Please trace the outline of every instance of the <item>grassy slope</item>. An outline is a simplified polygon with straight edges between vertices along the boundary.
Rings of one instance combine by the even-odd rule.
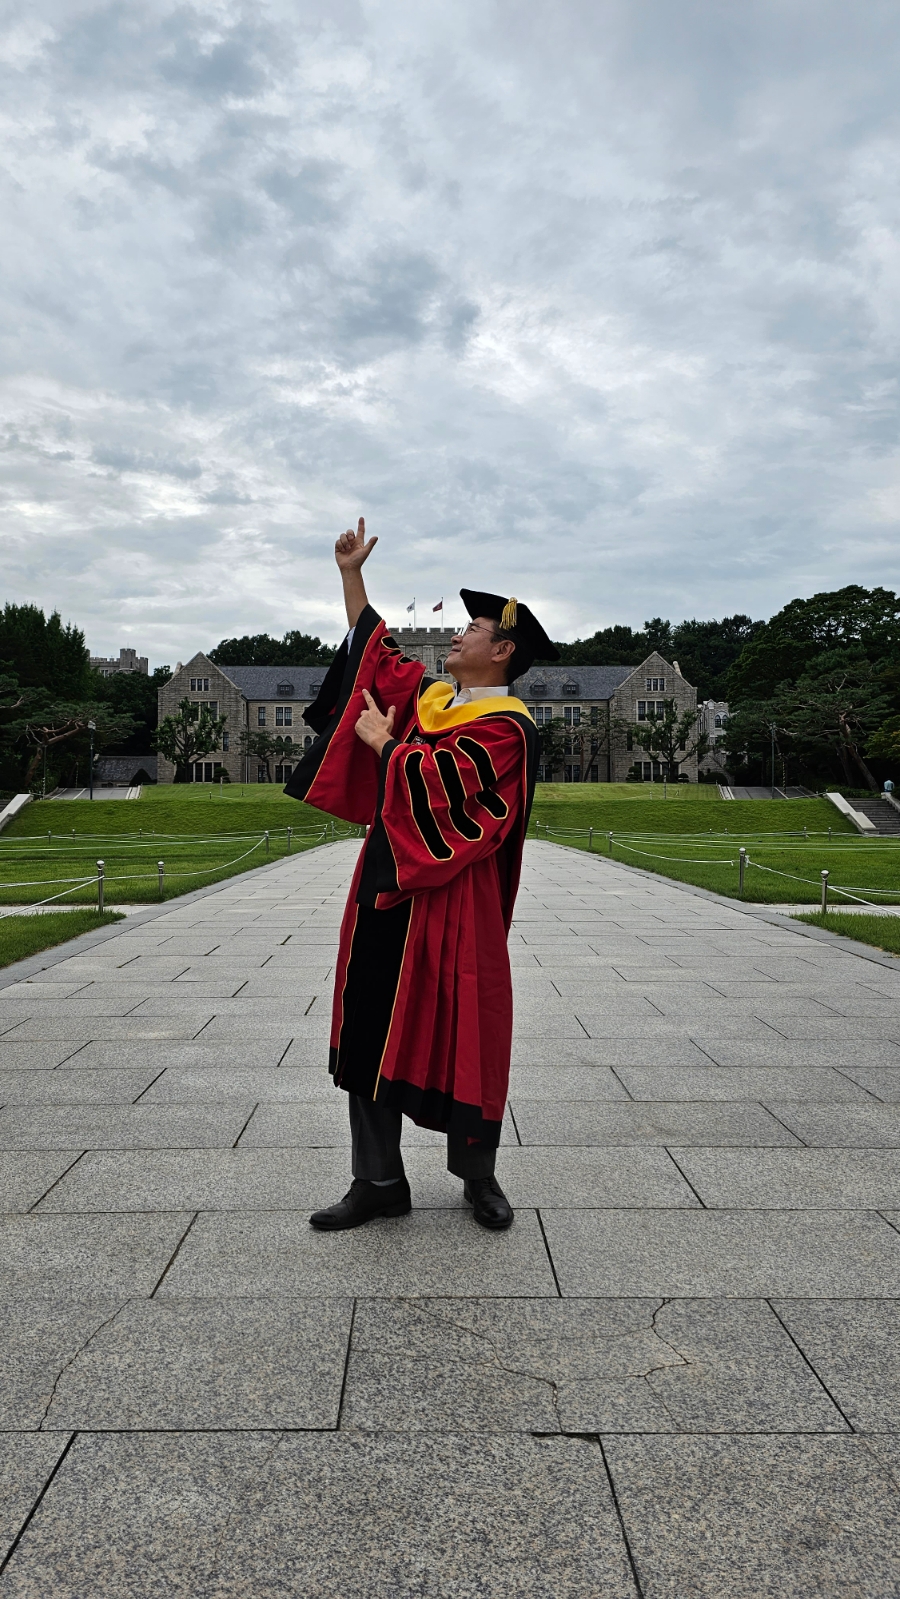
[[[158,901],[157,860],[165,860],[166,898],[219,881],[266,862],[267,856],[260,839],[265,829],[270,829],[270,860],[287,853],[287,827],[293,828],[292,853],[311,846],[331,824],[330,818],[285,796],[280,786],[248,786],[162,785],[145,789],[137,801],[42,801],[28,806],[0,836],[0,903],[33,903],[64,886],[58,879],[92,877],[93,883],[67,896],[67,903],[88,903],[96,898],[96,860],[105,861],[107,904]],[[38,886],[12,889],[2,885],[35,880]],[[357,831],[339,822],[335,824],[338,836]]]
[[[60,944],[101,926],[123,920],[121,914],[106,912],[101,918],[94,910],[71,911],[23,916],[7,915],[0,917],[0,967],[4,967],[35,953]]]
[[[668,800],[663,802],[661,785],[538,785],[535,796],[531,835],[587,849],[586,829],[595,828],[593,847],[597,853],[608,854],[608,831],[614,832],[613,858],[734,897],[738,894],[738,849],[743,844],[752,863],[745,877],[745,898],[760,903],[814,903],[818,901],[821,868],[828,869],[833,883],[865,890],[883,888],[894,890],[890,897],[900,900],[900,844],[887,840],[860,838],[833,806],[823,799],[784,801],[722,801],[717,790],[703,785],[670,787]],[[791,875],[777,877],[759,867]],[[796,837],[806,827],[810,838]]]
[[[900,954],[900,917],[891,916],[885,917],[861,914],[842,914],[829,911],[825,919],[820,914],[800,916],[795,919],[846,937],[851,938],[891,953]]]

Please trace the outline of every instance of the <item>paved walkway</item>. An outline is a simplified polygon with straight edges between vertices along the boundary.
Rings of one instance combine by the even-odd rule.
[[[531,844],[511,944],[518,996],[514,1075],[499,1172],[518,1210],[515,1228],[500,1237],[478,1231],[444,1167],[440,1139],[411,1128],[407,1144],[415,1213],[337,1237],[310,1232],[307,1210],[345,1190],[347,1165],[346,1106],[323,1070],[335,936],[356,845],[317,849],[122,929],[0,993],[0,1197],[3,1202],[0,1479],[0,1534],[10,1555],[0,1594],[33,1599],[311,1599],[708,1599],[881,1599],[900,1594],[900,1368],[900,970],[598,858]]]

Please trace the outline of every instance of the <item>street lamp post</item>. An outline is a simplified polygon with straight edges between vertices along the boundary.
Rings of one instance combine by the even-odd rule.
[[[96,730],[96,722],[91,719],[88,724],[90,735],[89,783],[89,799],[93,800],[93,776],[94,754],[94,734]]]
[[[776,729],[774,723],[770,723],[771,749],[771,796],[774,801],[775,795],[775,735]]]

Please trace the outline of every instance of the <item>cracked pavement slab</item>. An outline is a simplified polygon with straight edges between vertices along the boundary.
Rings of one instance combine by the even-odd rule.
[[[352,1335],[342,1426],[368,1431],[431,1431],[437,1426],[465,1431],[606,1432],[846,1432],[847,1425],[766,1301],[536,1300],[421,1300],[359,1301]]]

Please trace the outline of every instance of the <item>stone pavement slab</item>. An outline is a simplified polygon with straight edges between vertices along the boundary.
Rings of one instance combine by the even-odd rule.
[[[337,1426],[353,1306],[351,1300],[286,1299],[273,1296],[219,1301],[134,1299],[116,1304],[0,1304],[0,1322],[5,1332],[3,1364],[19,1371],[21,1382],[3,1386],[2,1424],[7,1427],[37,1427],[44,1431],[170,1431],[277,1428],[327,1430]]]
[[[346,1104],[325,1071],[338,926],[358,843],[312,851],[129,920],[101,942],[51,952],[0,989],[0,1548],[13,1546],[0,1594],[107,1599],[161,1593],[199,1598],[481,1599],[784,1596],[882,1599],[899,1592],[900,1410],[894,1328],[900,1296],[900,969],[761,913],[580,853],[529,843],[510,946],[517,1006],[510,1094],[497,1171],[518,1212],[509,1234],[479,1231],[437,1134],[408,1127],[404,1137],[413,1214],[334,1237],[309,1230],[308,1211],[340,1196],[349,1182]]]
[[[111,1575],[118,1599],[141,1599],[154,1590],[176,1599],[282,1599],[286,1593],[328,1599],[395,1599],[400,1593],[442,1599],[465,1595],[515,1599],[545,1599],[549,1571],[557,1599],[603,1594],[604,1599],[634,1599],[633,1580],[599,1444],[576,1438],[494,1438],[250,1433],[243,1434],[79,1436],[6,1571],[4,1591],[15,1599],[74,1599],[109,1591]],[[97,1521],[84,1525],[84,1504],[93,1505]]]
[[[863,1433],[883,1432],[900,1435],[900,1364],[897,1353],[897,1331],[900,1300],[881,1299],[845,1300],[796,1300],[774,1301],[775,1310],[811,1365],[816,1369],[853,1429]]]
[[[769,1594],[802,1599],[886,1599],[900,1590],[900,1541],[896,1483],[861,1438],[666,1438],[610,1438],[605,1446],[624,1524],[646,1599],[723,1599],[756,1599]]]

